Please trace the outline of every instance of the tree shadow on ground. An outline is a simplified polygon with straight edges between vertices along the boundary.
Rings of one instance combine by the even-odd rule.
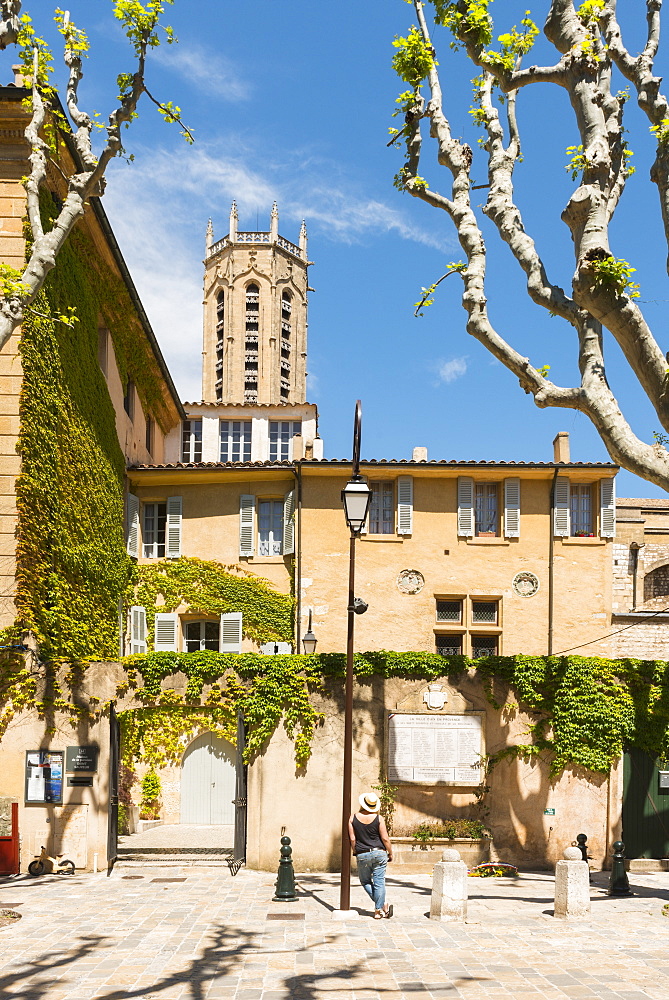
[[[109,985],[108,989],[82,978],[82,971],[77,971],[76,962],[116,943],[103,937],[85,937],[64,954],[48,950],[38,957],[13,963],[0,977],[0,995],[20,995],[23,1000],[45,1000],[56,991],[68,992],[74,989],[74,976],[83,994],[89,995],[94,988],[97,1000],[144,1000],[185,988],[187,1000],[204,1000],[213,984],[234,989],[233,980],[245,975],[247,982],[255,975],[264,975],[266,968],[258,969],[258,962],[266,956],[307,954],[317,948],[333,944],[339,935],[323,935],[315,942],[298,947],[265,948],[262,938],[272,931],[250,932],[231,926],[214,928],[210,934],[210,943],[184,964],[184,968],[159,975],[150,983],[148,975],[141,976],[142,983],[131,987]],[[446,977],[440,986],[410,980],[411,972],[405,972],[406,981],[396,986],[380,987],[377,974],[370,967],[373,957],[361,957],[350,965],[333,966],[323,971],[285,972],[275,971],[275,983],[267,988],[275,998],[279,994],[302,1000],[317,1000],[325,992],[347,990],[362,994],[368,991],[375,995],[404,993],[432,995],[446,991],[458,996],[458,989],[467,983],[486,982],[488,977],[466,976],[451,980]],[[252,970],[243,968],[246,958],[257,959]],[[123,971],[121,955],[110,951],[109,958],[119,958],[119,976]],[[165,964],[174,960],[173,950],[165,954]],[[72,974],[71,980],[67,977],[68,966]],[[265,988],[258,986],[259,995]]]

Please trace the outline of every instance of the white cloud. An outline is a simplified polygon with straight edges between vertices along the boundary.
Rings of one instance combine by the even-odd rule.
[[[463,357],[454,358],[447,361],[441,361],[437,363],[436,368],[439,382],[448,384],[465,375],[467,371],[467,359],[464,355]]]
[[[178,73],[197,88],[203,90],[209,95],[218,97],[232,103],[248,100],[251,87],[237,72],[233,64],[220,55],[197,44],[189,43],[180,43],[170,46],[161,46],[151,51],[151,56],[168,70]]]

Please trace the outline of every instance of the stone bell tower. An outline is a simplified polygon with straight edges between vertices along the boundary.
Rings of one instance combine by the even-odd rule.
[[[204,287],[203,373],[202,399],[208,403],[257,404],[300,404],[306,401],[307,310],[307,228],[302,222],[298,246],[279,235],[277,204],[272,207],[269,231],[239,231],[237,209],[233,201],[230,215],[229,234],[215,242],[211,220],[207,228]]]

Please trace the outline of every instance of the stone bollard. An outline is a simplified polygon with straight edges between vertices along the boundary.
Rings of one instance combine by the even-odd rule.
[[[555,897],[554,916],[560,918],[579,918],[588,916],[591,909],[589,883],[589,868],[587,862],[582,861],[582,853],[579,847],[568,847],[564,852],[564,859],[557,862],[555,872]]]
[[[468,871],[466,864],[461,860],[459,852],[453,849],[447,849],[442,852],[442,861],[437,863],[434,867],[430,909],[430,919],[446,921],[462,921],[466,920],[468,889],[467,885]]]
[[[282,847],[280,853],[281,854],[277,876],[275,895],[272,897],[273,901],[286,902],[292,902],[298,899],[295,889],[295,880],[293,867],[291,842],[290,838],[282,835],[281,840]]]

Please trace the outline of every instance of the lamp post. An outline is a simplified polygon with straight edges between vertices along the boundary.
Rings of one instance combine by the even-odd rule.
[[[315,653],[317,644],[317,639],[312,630],[312,610],[310,607],[309,612],[308,629],[302,639],[303,648],[306,655]]]
[[[342,809],[340,911],[350,911],[350,890],[351,856],[348,828],[348,824],[351,808],[352,755],[353,662],[354,658],[354,616],[367,610],[367,605],[362,601],[356,601],[354,592],[355,572],[355,542],[366,520],[372,491],[359,474],[361,431],[361,403],[359,399],[356,403],[354,424],[352,477],[342,491],[342,500],[347,524],[350,530],[349,576],[347,615],[347,645],[344,730],[343,787]]]

